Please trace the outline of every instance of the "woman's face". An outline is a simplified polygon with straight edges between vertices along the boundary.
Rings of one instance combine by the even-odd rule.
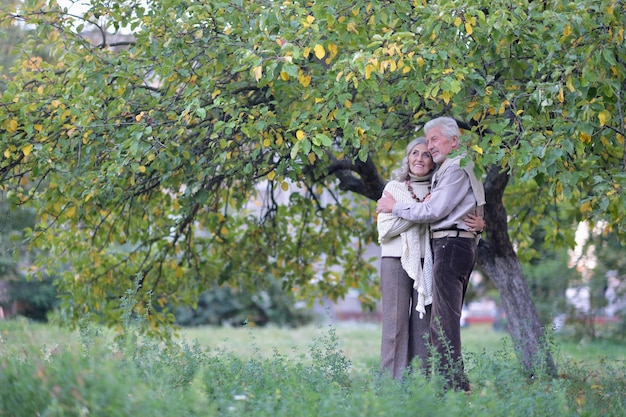
[[[412,174],[418,176],[424,176],[431,172],[434,168],[435,164],[430,153],[426,144],[417,144],[410,152],[408,158],[409,169]]]

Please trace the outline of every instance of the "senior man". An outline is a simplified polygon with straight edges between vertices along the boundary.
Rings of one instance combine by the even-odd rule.
[[[469,392],[470,386],[464,368],[461,349],[461,313],[470,275],[475,264],[477,244],[482,230],[471,230],[463,220],[468,214],[482,215],[485,202],[483,185],[475,176],[472,163],[468,162],[461,166],[465,153],[453,152],[459,150],[460,134],[458,125],[454,119],[449,117],[440,117],[426,123],[424,130],[429,150],[433,159],[440,166],[432,178],[431,196],[427,201],[420,203],[415,202],[407,203],[396,202],[391,195],[385,193],[377,202],[377,213],[391,213],[396,216],[419,223],[430,223],[433,258],[433,297],[430,328],[430,339],[438,355],[438,362],[436,368],[444,379],[444,388]]]

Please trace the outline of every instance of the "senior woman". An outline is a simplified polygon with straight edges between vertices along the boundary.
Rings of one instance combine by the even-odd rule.
[[[381,278],[382,326],[381,355],[381,370],[395,379],[402,379],[406,371],[410,369],[413,360],[417,358],[424,373],[429,373],[429,334],[432,298],[432,257],[428,224],[411,222],[388,213],[379,213],[377,223],[381,255],[380,273]],[[415,201],[422,202],[430,195],[431,177],[437,167],[429,151],[424,137],[420,137],[410,142],[406,148],[406,154],[399,169],[393,172],[391,181],[386,185],[384,190],[393,196],[396,201],[409,202]],[[466,223],[481,230],[485,227],[481,217],[468,216]]]

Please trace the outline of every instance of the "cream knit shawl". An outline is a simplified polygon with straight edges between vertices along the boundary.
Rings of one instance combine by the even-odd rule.
[[[402,241],[401,263],[403,268],[414,282],[413,287],[417,290],[418,299],[415,307],[421,319],[425,313],[425,307],[432,303],[432,271],[433,261],[429,238],[422,239],[422,235],[430,233],[428,224],[415,224],[400,234]],[[397,202],[415,202],[407,188],[406,184],[393,180],[386,185],[385,190],[391,194]],[[378,218],[379,236],[386,236],[396,224],[397,218],[389,213],[379,213]],[[430,190],[429,182],[423,181],[421,182],[411,182],[414,192],[418,198],[424,198]],[[421,260],[422,254],[424,255],[424,263],[423,268]],[[426,245],[421,242],[428,242]]]

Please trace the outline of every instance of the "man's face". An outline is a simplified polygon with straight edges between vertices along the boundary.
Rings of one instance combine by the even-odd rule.
[[[450,139],[441,133],[441,127],[434,127],[427,132],[426,138],[429,150],[434,161],[438,163],[442,163],[451,150],[458,147],[458,137],[454,136]]]

